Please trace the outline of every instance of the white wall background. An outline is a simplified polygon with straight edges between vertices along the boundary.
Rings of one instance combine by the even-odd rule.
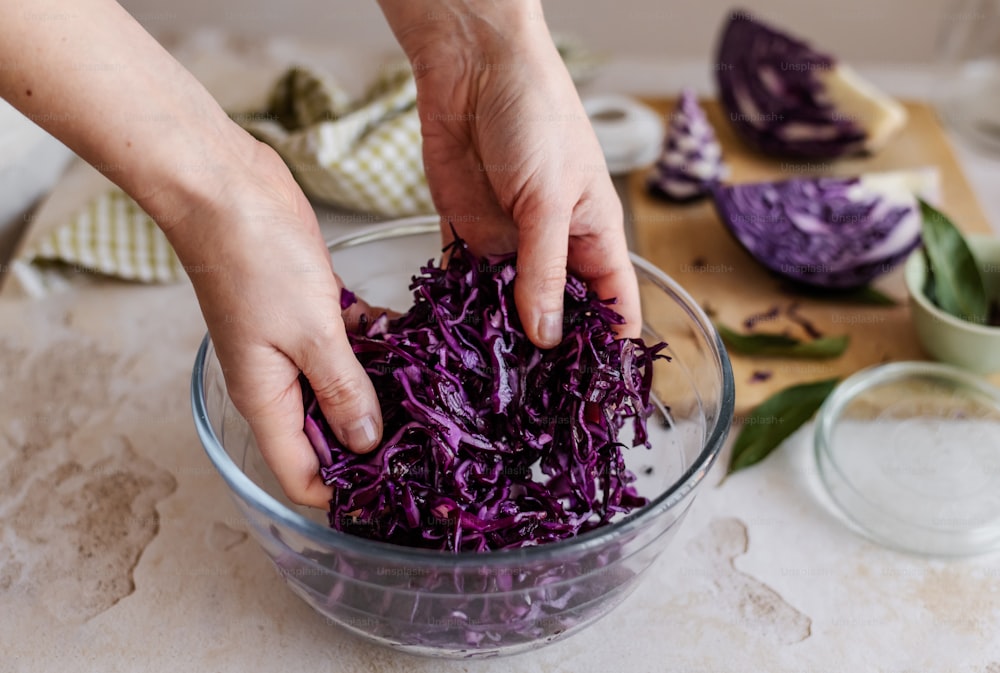
[[[808,37],[814,44],[857,62],[900,63],[928,62],[934,58],[938,28],[959,0],[750,0],[740,3],[735,0],[546,0],[543,5],[552,29],[577,35],[590,47],[618,56],[646,59],[703,60],[710,54],[724,13],[738,6]],[[374,0],[171,0],[119,0],[153,33],[164,37],[207,25],[251,36],[268,34],[323,40],[381,50],[391,47],[394,43]]]

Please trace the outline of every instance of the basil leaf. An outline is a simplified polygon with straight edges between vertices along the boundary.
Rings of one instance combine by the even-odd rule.
[[[783,334],[765,333],[742,334],[717,322],[716,327],[726,344],[734,351],[746,354],[759,354],[759,350],[773,348],[790,348],[802,344],[800,340]]]
[[[805,342],[783,334],[765,333],[741,334],[721,324],[715,326],[726,345],[733,352],[746,355],[822,359],[838,357],[845,351],[849,343],[848,335],[820,338]]]
[[[989,307],[985,287],[978,266],[961,233],[947,217],[921,199],[920,204],[923,218],[922,233],[923,243],[929,270],[927,295],[944,311],[963,320],[981,324],[986,323]]]
[[[935,281],[930,259],[926,247],[922,247],[921,251],[926,271],[924,285],[922,290],[929,301],[933,304],[938,305],[935,286]]]
[[[780,391],[757,406],[744,420],[742,429],[735,441],[730,458],[727,475],[758,463],[763,460],[787,438],[811,418],[836,386],[840,379],[835,378],[788,387]]]
[[[891,297],[870,286],[867,285],[860,288],[852,290],[847,290],[840,294],[840,299],[850,303],[865,304],[881,306],[894,306],[899,305],[897,301]]]
[[[898,306],[898,301],[869,285],[858,288],[846,289],[822,288],[798,284],[791,284],[783,286],[788,292],[808,297],[812,299],[842,303],[878,306]]]

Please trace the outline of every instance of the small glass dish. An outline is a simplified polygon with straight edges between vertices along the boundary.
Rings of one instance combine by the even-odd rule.
[[[953,366],[928,362],[901,362],[873,367],[854,374],[837,387],[819,410],[815,431],[815,453],[821,480],[832,499],[852,524],[872,540],[899,550],[933,556],[963,556],[1000,549],[1000,391],[981,378]]]
[[[953,0],[943,13],[938,45],[939,73],[935,83],[934,96],[939,112],[950,127],[973,149],[995,156],[1000,155],[1000,0]]]

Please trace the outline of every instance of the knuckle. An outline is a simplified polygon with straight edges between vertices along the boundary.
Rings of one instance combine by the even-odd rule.
[[[289,490],[284,488],[287,497],[296,505],[321,508],[327,508],[329,504],[329,497],[315,491],[314,489],[310,489],[308,484],[301,485],[301,487]]]
[[[566,259],[562,258],[558,263],[542,268],[534,278],[532,283],[534,291],[542,298],[550,298],[557,297],[561,299],[562,295],[565,290],[566,278]]]
[[[572,232],[575,236],[591,236],[608,237],[617,236],[619,232],[624,233],[624,213],[623,206],[612,186],[610,194],[597,194],[581,200],[574,212],[571,228]]]
[[[346,338],[342,325],[338,319],[331,319],[319,321],[304,330],[302,347],[306,354],[322,354],[329,353],[339,339]]]
[[[307,506],[314,505],[311,498],[307,497],[306,494],[297,491],[293,489],[282,489],[285,490],[286,495],[295,505],[302,506]]]
[[[334,317],[329,317],[325,319],[311,320],[300,328],[295,345],[291,352],[292,358],[309,377],[315,373],[324,374],[329,368],[331,358],[350,349],[346,328],[339,313]]]
[[[567,275],[567,259],[565,255],[561,257],[542,269],[538,275],[538,283],[544,291],[551,291],[562,290],[565,284]]]
[[[362,391],[362,383],[352,376],[345,373],[337,373],[317,381],[310,381],[317,398],[332,404],[338,407],[338,411],[342,411],[344,407],[352,408],[357,406],[357,402]]]

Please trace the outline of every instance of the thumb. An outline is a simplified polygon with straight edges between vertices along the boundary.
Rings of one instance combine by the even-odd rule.
[[[564,293],[566,281],[570,212],[554,207],[538,207],[527,211],[515,218],[518,229],[517,279],[515,283],[515,300],[527,337],[539,348],[551,348],[559,344],[562,338]]]
[[[382,430],[382,416],[375,390],[367,374],[356,358],[350,345],[342,318],[338,314],[331,317],[321,336],[313,336],[294,358],[312,387],[321,410],[339,441],[349,449],[357,453],[365,453],[375,448],[381,440]]]

